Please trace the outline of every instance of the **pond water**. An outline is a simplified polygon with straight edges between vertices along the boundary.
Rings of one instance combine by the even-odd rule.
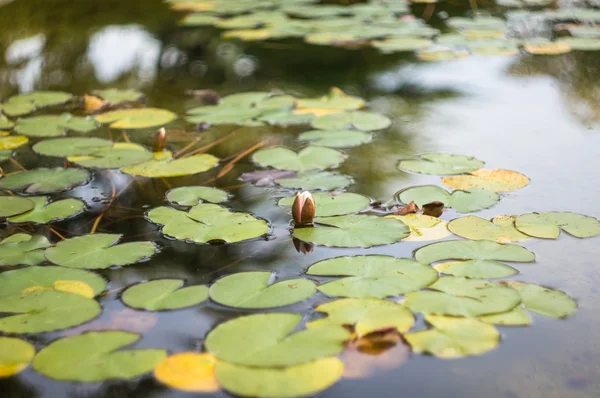
[[[503,194],[497,206],[477,213],[481,218],[540,211],[570,211],[598,218],[600,125],[600,59],[597,52],[573,52],[561,55],[472,56],[443,62],[423,62],[410,53],[382,54],[373,49],[349,49],[306,45],[298,40],[250,43],[223,40],[217,29],[178,27],[182,15],[160,0],[118,1],[15,0],[0,7],[0,96],[4,99],[18,93],[41,89],[61,90],[79,95],[104,87],[135,88],[145,93],[148,106],[168,109],[179,114],[201,103],[186,91],[209,88],[221,94],[278,89],[299,97],[318,97],[334,86],[366,99],[371,111],[388,115],[393,126],[377,133],[371,143],[343,150],[350,156],[337,170],[356,179],[347,189],[386,202],[402,187],[439,183],[439,176],[404,173],[396,168],[399,159],[430,151],[470,155],[486,161],[486,167],[517,170],[532,180],[525,189]],[[105,212],[97,231],[123,234],[125,241],[148,240],[159,243],[161,252],[145,262],[99,272],[109,280],[108,293],[99,298],[104,311],[98,318],[70,330],[26,336],[39,349],[56,338],[99,329],[122,329],[143,334],[135,348],[165,348],[171,353],[202,350],[204,337],[215,325],[245,313],[212,303],[171,312],[147,313],[126,308],[120,299],[121,288],[140,281],[163,278],[184,278],[188,284],[209,284],[223,276],[242,271],[274,271],[279,279],[301,277],[310,264],[332,257],[359,254],[383,254],[409,258],[423,243],[407,242],[367,249],[316,248],[311,254],[297,253],[289,232],[291,218],[288,209],[276,206],[276,198],[287,193],[275,187],[263,188],[239,182],[240,174],[258,169],[246,156],[225,177],[214,179],[221,168],[191,176],[165,179],[136,178],[107,171],[96,172],[91,182],[62,195],[84,199],[90,208],[84,215],[52,225],[56,231],[67,237],[88,233],[101,210],[110,201],[112,189],[124,190]],[[563,233],[558,240],[533,239],[520,243],[536,253],[536,263],[521,264],[516,278],[563,290],[578,301],[578,312],[564,320],[533,314],[531,327],[499,327],[503,339],[496,349],[481,356],[450,360],[414,354],[405,361],[401,350],[376,361],[368,377],[357,379],[345,378],[319,395],[323,397],[388,397],[583,398],[600,396],[600,297],[599,238],[578,239]],[[144,211],[165,204],[164,193],[173,187],[205,184],[227,190],[233,197],[227,205],[238,211],[247,211],[270,221],[272,228],[270,239],[227,245],[199,245],[166,239],[143,216]],[[101,383],[71,383],[51,380],[29,368],[15,377],[0,380],[3,397],[174,397],[186,395],[156,382],[150,374],[130,381],[109,381]],[[296,128],[268,129],[242,127],[208,151],[221,159],[232,157],[269,137],[272,143],[297,147]],[[235,128],[220,125],[198,133],[190,123],[180,120],[169,125],[168,147],[175,152],[200,136],[199,147],[226,136]],[[471,15],[468,2],[437,3],[430,24],[441,27],[443,15]],[[62,159],[45,158],[43,165],[30,149],[19,151],[15,159],[26,168],[63,166]],[[319,292],[308,300],[288,307],[284,311],[311,314],[315,306],[329,299]],[[132,141],[150,146],[152,129],[128,133]],[[59,240],[45,225],[25,230],[42,234],[55,242]],[[448,221],[461,215],[448,208],[442,218]],[[3,163],[5,173],[18,170],[15,164]],[[413,5],[413,14],[420,16],[425,6]],[[17,231],[3,225],[2,237]],[[91,134],[107,138],[107,128]],[[424,328],[422,316],[417,317],[417,328]],[[228,396],[223,391],[205,396]]]

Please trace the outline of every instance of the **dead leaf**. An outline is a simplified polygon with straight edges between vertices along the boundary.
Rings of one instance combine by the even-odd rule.
[[[95,112],[99,110],[108,105],[108,102],[103,100],[98,97],[90,95],[84,94],[84,108],[86,112],[91,113]]]
[[[435,201],[422,205],[423,211],[423,215],[425,215],[435,217],[440,217],[442,214],[444,210],[444,203],[439,201]]]
[[[411,201],[410,203],[401,208],[397,210],[392,214],[396,215],[403,215],[416,213],[420,210],[419,209],[415,202]]]
[[[186,90],[186,94],[191,95],[195,97],[195,99],[200,100],[204,103],[210,105],[216,105],[220,101],[220,97],[216,91],[208,89],[202,89],[198,90]]]
[[[314,250],[314,244],[307,242],[302,241],[296,238],[293,238],[293,243],[295,248],[299,253],[306,254],[312,253]]]

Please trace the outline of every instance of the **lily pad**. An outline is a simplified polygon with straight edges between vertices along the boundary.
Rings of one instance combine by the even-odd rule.
[[[552,289],[534,284],[515,281],[500,281],[498,284],[512,288],[519,292],[523,304],[526,309],[547,316],[558,318],[563,318],[577,312],[577,303],[563,291]]]
[[[84,323],[96,317],[101,311],[100,305],[94,300],[75,294],[57,291],[46,291],[42,290],[14,295],[0,296],[0,313],[9,314],[7,316],[0,318],[0,331],[7,333],[41,333],[64,329]]]
[[[239,180],[246,182],[254,183],[255,186],[271,186],[275,185],[275,180],[282,178],[296,178],[297,176],[295,172],[289,171],[284,171],[272,169],[266,170],[258,170],[240,175]]]
[[[218,165],[219,159],[212,155],[208,154],[200,154],[183,158],[173,159],[170,152],[166,151],[155,157],[155,159],[140,163],[130,166],[121,168],[121,171],[128,174],[152,178],[161,178],[176,177],[190,175],[207,171]]]
[[[452,220],[448,225],[448,229],[453,233],[464,238],[474,240],[488,240],[503,243],[517,242],[529,239],[530,237],[518,231],[515,227],[515,222],[516,216],[503,215],[495,217],[491,221],[475,216],[468,216]],[[600,223],[599,225],[598,233],[600,233]]]
[[[92,234],[66,239],[57,243],[54,247],[47,249],[45,254],[47,259],[53,263],[64,267],[86,269],[105,269],[114,266],[122,266],[142,261],[154,255],[157,249],[153,242],[143,242],[117,243],[120,239],[122,235],[116,234]]]
[[[561,229],[574,237],[581,238],[593,237],[600,234],[600,222],[596,219],[592,217],[568,212],[545,212],[543,213],[531,213],[518,216],[515,221],[515,226],[517,230],[527,235],[539,238],[554,239],[559,237]]]
[[[372,42],[371,45],[384,53],[407,52],[419,50],[430,47],[434,44],[431,40],[420,37],[394,37],[383,40],[377,40]]]
[[[142,99],[144,95],[143,93],[136,90],[128,89],[124,90],[112,88],[108,89],[92,91],[92,94],[101,98],[106,101],[110,102],[112,104],[120,104],[130,102],[134,102],[138,101]]]
[[[85,203],[80,200],[72,198],[60,200],[48,203],[48,197],[44,196],[35,196],[27,198],[34,203],[34,208],[27,212],[7,218],[10,223],[29,223],[45,224],[62,220],[73,217],[83,212],[85,208]]]
[[[163,234],[182,240],[187,240],[199,243],[207,243],[213,241],[223,241],[227,243],[238,242],[259,237],[265,234],[270,230],[266,221],[258,219],[249,214],[232,212],[222,206],[202,203],[191,208],[189,212],[181,211],[166,207],[159,207],[150,211],[147,216],[152,222],[164,226],[162,230]]]
[[[297,153],[291,149],[283,147],[274,147],[258,150],[252,157],[253,161],[263,167],[272,167],[281,170],[287,170],[299,172],[314,170],[321,170],[336,167],[345,160],[346,156],[344,153],[330,148],[314,146],[308,146]]]
[[[122,299],[125,304],[133,308],[151,311],[172,310],[179,309],[196,305],[208,299],[208,287],[203,285],[183,287],[185,281],[177,279],[161,279],[137,284],[127,289],[122,295]]]
[[[435,282],[438,278],[438,272],[431,267],[420,263],[414,260],[381,255],[366,255],[364,256],[338,257],[321,261],[314,264],[306,271],[307,275],[330,276],[344,276],[346,277],[319,285],[318,290],[330,296],[339,297],[365,298],[367,297],[382,298],[394,296],[421,289]]]
[[[4,136],[0,137],[0,151],[15,149],[24,145],[29,142],[29,138],[24,136],[16,135],[9,136]]]
[[[322,217],[342,215],[356,213],[368,207],[371,201],[368,197],[354,193],[342,192],[334,192],[332,193],[317,193],[313,194],[316,206],[316,217]],[[287,197],[279,200],[278,205],[291,207],[294,201],[295,197]]]
[[[329,357],[298,365],[290,366],[283,368],[259,368],[242,366],[220,361],[216,364],[215,371],[218,382],[227,390],[236,395],[248,397],[281,398],[290,398],[304,396],[312,396],[329,387],[339,380],[343,373],[343,362],[336,357]]]
[[[86,170],[71,168],[66,169],[61,167],[52,169],[42,168],[20,172],[6,176],[0,180],[0,187],[13,190],[26,187],[25,192],[31,194],[37,194],[69,190],[78,185],[84,184],[90,178],[90,174]]]
[[[391,215],[385,217],[396,219],[402,222],[410,228],[410,235],[406,238],[403,239],[403,241],[419,242],[444,239],[452,234],[447,227],[447,222],[435,217],[422,214],[407,214],[403,216]]]
[[[101,148],[85,155],[73,156],[68,156],[67,159],[71,162],[78,164],[84,167],[93,168],[120,168],[130,166],[144,162],[150,161],[153,157],[153,153],[147,150],[141,145],[130,143],[116,143],[111,147],[105,148]]]
[[[312,321],[307,324],[307,328],[316,328],[324,326],[353,326],[356,334],[360,337],[368,334],[374,332],[392,328],[403,334],[412,328],[414,321],[414,317],[411,311],[402,305],[395,302],[373,298],[347,298],[319,305],[316,309],[317,312],[326,313],[327,317]]]
[[[0,266],[25,265],[35,265],[45,261],[44,250],[52,245],[44,236],[38,235],[33,236],[23,233],[17,233],[6,238],[0,241]],[[10,290],[9,284],[3,288],[3,293]],[[0,275],[0,281],[2,278],[1,276],[7,274],[4,273]]]
[[[107,282],[100,276],[91,272],[54,266],[34,266],[11,271],[4,272],[0,274],[0,283],[3,287],[0,296],[20,294],[33,288],[39,288],[53,290],[58,290],[55,282],[77,281],[82,282],[91,287],[93,297],[101,293],[106,288]]]
[[[0,218],[9,217],[21,214],[30,211],[35,207],[35,203],[30,200],[26,198],[19,197],[13,196],[0,196]]]
[[[572,50],[579,51],[600,51],[600,41],[598,37],[593,38],[575,37],[564,37],[566,38],[561,38],[556,41],[558,43],[564,43],[569,46]]]
[[[222,124],[245,125],[247,121],[251,120],[259,116],[263,111],[256,108],[248,108],[236,106],[230,106],[219,105],[215,106],[208,106],[196,108],[187,111],[193,115],[186,117],[186,120],[191,123],[201,124],[201,123],[221,125]]]
[[[475,319],[450,317],[431,315],[426,315],[425,320],[433,326],[433,329],[409,333],[404,336],[412,348],[414,352],[421,353],[428,353],[441,358],[458,358],[468,356],[483,354],[495,348],[500,343],[500,334],[495,327]]]
[[[401,222],[397,220],[368,215],[342,215],[344,216],[326,217],[322,217],[315,219],[316,227],[302,228],[294,228],[294,236],[303,241],[330,247],[358,247],[367,248],[375,246],[395,243],[408,236],[410,232],[407,226]]]
[[[435,265],[434,268],[443,274],[471,278],[501,278],[511,276],[520,272],[516,269],[503,263],[493,261],[477,260],[465,261],[452,261],[440,263]]]
[[[192,206],[203,202],[204,201],[212,203],[219,203],[227,201],[230,195],[225,191],[216,188],[199,186],[189,186],[187,187],[181,187],[170,190],[166,194],[167,201],[183,206]]]
[[[352,178],[346,175],[332,172],[304,172],[306,173],[301,173],[296,177],[275,179],[275,182],[279,185],[285,188],[304,190],[312,191],[317,190],[329,191],[331,190],[344,188],[354,183]]]
[[[160,349],[139,349],[117,350],[134,343],[142,337],[138,334],[122,331],[96,331],[59,339],[54,341],[38,353],[33,362],[33,369],[52,379],[68,381],[91,382],[97,382],[114,379],[131,379],[151,371],[162,360],[167,356],[166,350]]]
[[[14,130],[21,134],[32,137],[54,137],[66,135],[66,131],[73,131],[85,133],[95,130],[97,126],[96,122],[90,118],[74,116],[68,113],[64,113],[58,116],[50,115],[36,116],[17,120]]]
[[[302,133],[297,138],[302,141],[311,141],[313,144],[333,148],[346,148],[358,146],[362,144],[370,142],[373,138],[373,134],[355,130],[313,130]]]
[[[154,370],[154,375],[157,380],[171,388],[183,391],[204,393],[217,392],[220,388],[215,377],[215,366],[217,362],[216,358],[212,355],[207,353],[189,352],[184,352],[172,355],[159,362]]]
[[[62,138],[45,140],[38,143],[33,146],[33,150],[38,154],[48,156],[63,157],[89,155],[101,149],[108,149],[113,146],[113,142],[109,140],[92,137],[85,137],[81,138],[75,137],[69,137],[67,138]]]
[[[270,272],[243,272],[226,276],[216,281],[210,288],[210,298],[214,301],[220,304],[231,307],[249,309],[262,309],[280,307],[290,305],[304,300],[313,295],[316,291],[316,285],[311,281],[303,278],[282,280],[272,283],[273,274]]]
[[[7,117],[0,113],[0,129],[10,129],[14,126],[14,122],[7,118]],[[1,104],[0,106],[0,111],[1,109]]]
[[[302,319],[302,315],[287,313],[266,313],[239,317],[219,325],[209,333],[205,341],[207,350],[221,360],[241,365],[259,367],[279,367],[297,365],[317,359],[338,354],[343,351],[346,342],[350,337],[350,333],[342,327],[336,326],[326,326],[302,330],[292,333]]]
[[[481,279],[470,279],[459,277],[449,276],[442,277],[429,287],[430,291],[424,291],[408,293],[404,302],[407,307],[414,311],[429,314],[472,317],[482,315],[502,313],[511,310],[521,303],[521,297],[516,290]]]
[[[311,124],[313,128],[324,130],[338,130],[353,129],[365,131],[371,131],[385,129],[391,125],[391,120],[385,116],[378,114],[367,112],[353,111],[351,112],[343,112],[321,116],[313,120]]]
[[[270,125],[278,126],[282,126],[301,125],[308,124],[316,117],[312,114],[297,114],[289,110],[273,110],[265,112],[256,119],[260,121],[264,122]]]
[[[312,99],[310,98],[301,98],[296,101],[296,109],[306,113],[312,113],[312,110],[325,109],[337,111],[356,110],[362,108],[366,105],[365,101],[359,97],[348,95],[338,88],[333,87],[327,95],[317,98]]]
[[[153,108],[135,108],[133,109],[115,110],[96,116],[96,121],[103,124],[110,123],[110,128],[127,129],[137,129],[161,126],[169,123],[177,118],[176,114],[165,109]]]
[[[35,347],[27,341],[21,339],[9,337],[0,337],[0,379],[13,376],[19,373],[29,366],[35,355]]]
[[[523,309],[522,305],[516,307],[512,310],[504,313],[481,316],[477,318],[481,321],[491,324],[505,326],[527,326],[531,324],[531,319],[527,311]]]
[[[479,169],[484,165],[484,162],[472,157],[460,155],[455,155],[440,153],[424,154],[419,156],[419,160],[401,160],[398,166],[401,170],[424,174],[443,175],[461,174]]]
[[[477,188],[473,188],[462,190],[457,190],[450,193],[440,187],[432,185],[420,186],[411,187],[398,191],[394,196],[400,203],[407,204],[414,201],[417,206],[421,207],[425,204],[437,201],[443,202],[446,208],[453,208],[460,213],[467,213],[477,211],[491,207],[500,200],[500,196],[494,192],[486,189]]]
[[[9,98],[9,100],[2,104],[0,104],[0,110],[7,115],[12,117],[25,115],[30,113],[37,109],[49,106],[58,105],[62,104],[68,101],[72,98],[71,94],[65,92],[53,91],[39,91],[31,93],[18,95]]]
[[[545,38],[534,38],[526,40],[523,44],[523,47],[526,52],[531,54],[538,55],[558,55],[567,53],[572,50],[571,46],[565,42],[554,42],[549,40]]]
[[[460,189],[481,188],[496,192],[501,192],[514,191],[522,188],[528,185],[530,181],[528,177],[515,171],[499,169],[481,169],[471,172],[467,175],[445,177],[441,180],[445,185],[455,189]]]

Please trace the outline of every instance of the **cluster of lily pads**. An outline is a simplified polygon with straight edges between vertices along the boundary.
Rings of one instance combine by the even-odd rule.
[[[345,191],[353,182],[351,177],[331,171],[348,157],[341,149],[369,143],[378,132],[392,125],[388,117],[363,110],[366,101],[333,88],[329,94],[318,98],[296,98],[283,93],[253,92],[225,96],[217,104],[188,110],[187,121],[202,125],[222,124],[252,126],[292,124],[307,128],[297,136],[301,149],[273,146],[253,152],[252,161],[262,169],[239,177],[258,186],[277,186],[289,195],[278,199],[278,206],[292,206],[296,190],[312,190],[317,207],[313,226],[292,229],[293,238],[308,244],[332,247],[364,248],[407,241],[435,241],[455,235],[466,239],[435,242],[416,250],[412,259],[380,255],[360,255],[330,258],[311,265],[300,278],[284,279],[269,271],[244,272],[227,275],[208,285],[188,285],[181,278],[144,281],[126,287],[119,297],[126,306],[139,311],[168,311],[196,306],[257,311],[217,325],[204,339],[205,351],[169,354],[163,349],[124,348],[140,339],[139,334],[123,331],[94,331],[57,339],[38,351],[26,339],[0,336],[0,378],[17,374],[31,364],[34,370],[52,379],[83,382],[134,378],[153,371],[157,381],[184,391],[207,392],[223,389],[239,396],[286,397],[313,395],[341,379],[345,364],[339,357],[357,339],[366,341],[383,332],[401,336],[415,352],[449,359],[482,354],[497,347],[501,335],[495,325],[531,325],[530,312],[561,319],[575,312],[578,304],[564,292],[532,283],[504,279],[519,273],[510,263],[534,262],[535,254],[513,243],[533,238],[557,239],[561,230],[582,239],[600,234],[600,222],[594,218],[562,211],[498,216],[490,221],[471,215],[449,221],[423,214],[394,214],[397,208],[412,203],[419,207],[436,201],[462,214],[491,207],[499,201],[501,193],[526,187],[530,179],[516,171],[484,168],[484,161],[468,156],[434,153],[400,161],[397,168],[404,172],[438,175],[451,191],[434,185],[403,188],[389,201],[383,215],[373,214],[376,207],[368,196]],[[103,311],[96,298],[105,292],[108,281],[92,271],[147,261],[159,248],[151,241],[121,243],[121,234],[92,233],[51,242],[43,235],[16,233],[0,240],[0,267],[12,267],[0,274],[0,333],[15,335],[59,331],[91,321]],[[141,145],[93,137],[69,136],[38,141],[31,148],[42,156],[66,158],[65,167],[26,170],[4,175],[0,180],[0,216],[10,225],[48,224],[86,212],[86,204],[81,199],[48,196],[86,183],[95,169],[113,169],[129,175],[156,178],[202,173],[216,166],[220,160],[208,153],[180,158],[165,150],[153,153]],[[37,117],[56,118],[56,125],[43,135],[85,134],[84,123],[94,130],[103,122],[118,130],[162,126],[177,117],[171,111],[139,107],[121,108],[142,98],[112,90],[110,95],[94,92],[79,100],[63,93],[45,92],[13,97],[0,106],[10,133],[1,139],[36,137],[37,127],[26,133],[20,126],[35,124],[23,121]],[[160,226],[163,236],[198,244],[245,242],[265,236],[270,230],[269,222],[251,214],[233,211],[223,205],[231,197],[226,191],[206,186],[183,186],[170,189],[164,198],[168,205],[149,209],[145,218]],[[292,312],[259,312],[299,303],[316,295],[334,299],[316,307],[308,317]],[[74,109],[88,111],[91,116],[24,116],[37,110],[67,103]],[[415,313],[423,314],[427,327],[415,330]]]

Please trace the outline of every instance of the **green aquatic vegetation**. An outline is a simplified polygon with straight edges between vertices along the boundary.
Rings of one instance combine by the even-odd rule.
[[[89,180],[90,176],[89,172],[83,169],[67,168],[55,168],[51,169],[45,168],[40,168],[16,173],[0,179],[0,188],[4,188],[13,190],[25,188],[24,193],[33,194],[47,193],[59,191],[69,190],[76,186],[83,184]]]
[[[0,104],[0,110],[5,114],[11,117],[21,116],[26,115],[40,108],[64,104],[72,98],[71,94],[65,92],[53,91],[39,91],[31,93],[18,95],[10,97],[6,102]]]
[[[448,229],[456,235],[473,240],[484,240],[495,241],[501,243],[517,242],[529,239],[530,237],[518,231],[515,227],[515,222],[516,216],[503,215],[495,217],[490,221],[474,216],[468,216],[452,220],[448,225]]]
[[[438,153],[420,155],[417,160],[404,160],[400,161],[398,167],[402,170],[424,174],[445,175],[461,174],[479,169],[485,163],[473,157],[458,155]]]
[[[316,146],[308,146],[297,152],[289,148],[281,147],[273,147],[260,150],[254,153],[252,158],[254,162],[263,167],[272,167],[281,170],[287,170],[299,172],[321,170],[336,167],[345,160],[347,156],[343,153],[334,149]]]
[[[0,337],[0,378],[10,377],[19,373],[29,366],[35,355],[35,347],[27,341],[21,339],[10,337]]]
[[[546,212],[544,213],[532,213],[521,215],[516,218],[514,223],[517,230],[523,233],[534,237],[550,239],[557,239],[561,230],[577,238],[583,238],[592,237],[600,234],[600,221],[592,217],[569,212]]]
[[[183,206],[193,206],[204,201],[212,203],[219,203],[227,201],[229,198],[229,194],[225,191],[213,187],[193,186],[187,187],[180,187],[169,190],[166,194],[167,201]]]
[[[36,235],[33,236],[25,233],[17,233],[1,240],[0,243],[0,266],[25,265],[36,265],[42,263],[45,259],[44,250],[52,245],[44,236]],[[3,287],[3,292],[10,291],[10,285]],[[6,273],[2,273],[0,277],[1,280]]]
[[[19,197],[13,196],[0,196],[0,217],[4,218],[14,216],[25,213],[32,210],[36,204],[34,202],[26,198]]]
[[[160,279],[151,281],[140,283],[128,288],[123,294],[121,298],[125,304],[133,308],[151,311],[172,310],[184,308],[196,305],[208,299],[208,287],[203,285],[184,287],[184,281],[177,279]]]
[[[64,113],[57,116],[36,116],[18,119],[14,127],[15,132],[30,137],[54,137],[66,135],[66,131],[73,131],[81,133],[87,133],[96,129],[97,125],[95,121],[90,118],[74,116],[68,113]]]
[[[302,141],[308,141],[315,145],[333,148],[346,148],[358,146],[371,141],[373,137],[373,134],[355,130],[312,130],[303,133],[298,136],[298,139]]]
[[[368,197],[359,194],[346,192],[334,192],[324,193],[318,192],[313,194],[313,197],[316,204],[316,217],[324,217],[342,215],[360,212],[368,207],[371,201]],[[287,197],[279,200],[277,205],[282,206],[291,207],[296,197]]]
[[[107,124],[112,128],[123,129],[139,129],[166,125],[177,118],[176,114],[168,110],[156,108],[135,108],[133,109],[127,109],[111,111],[98,115],[95,118],[98,123]]]
[[[49,198],[45,196],[36,196],[32,197],[27,197],[29,201],[33,202],[34,206],[31,210],[7,218],[9,223],[27,223],[46,224],[77,216],[85,210],[85,203],[80,200],[72,198],[49,202]]]
[[[305,172],[297,174],[297,177],[278,178],[274,179],[275,183],[285,188],[313,191],[315,190],[328,191],[345,188],[354,182],[352,178],[346,175],[332,172]]]
[[[477,188],[470,188],[463,190],[456,190],[450,193],[444,189],[440,187],[432,185],[420,186],[405,188],[395,193],[394,196],[397,202],[406,205],[413,202],[420,207],[428,203],[436,201],[442,202],[445,207],[452,208],[461,213],[467,213],[482,210],[493,206],[500,200],[500,196],[496,193],[487,189]]]
[[[139,162],[133,165],[119,168],[123,172],[135,176],[139,176],[153,178],[161,178],[185,176],[205,172],[215,167],[218,163],[219,159],[212,155],[208,154],[200,154],[192,156],[180,158],[173,158],[172,153],[165,151],[154,155],[154,159],[143,162]]]
[[[34,266],[0,273],[0,283],[3,287],[0,296],[13,295],[19,294],[28,291],[43,290],[57,290],[56,282],[67,281],[76,281],[84,283],[92,289],[92,297],[96,296],[105,290],[107,283],[105,279],[99,275],[88,271],[54,266]],[[43,249],[40,254],[43,256]]]

